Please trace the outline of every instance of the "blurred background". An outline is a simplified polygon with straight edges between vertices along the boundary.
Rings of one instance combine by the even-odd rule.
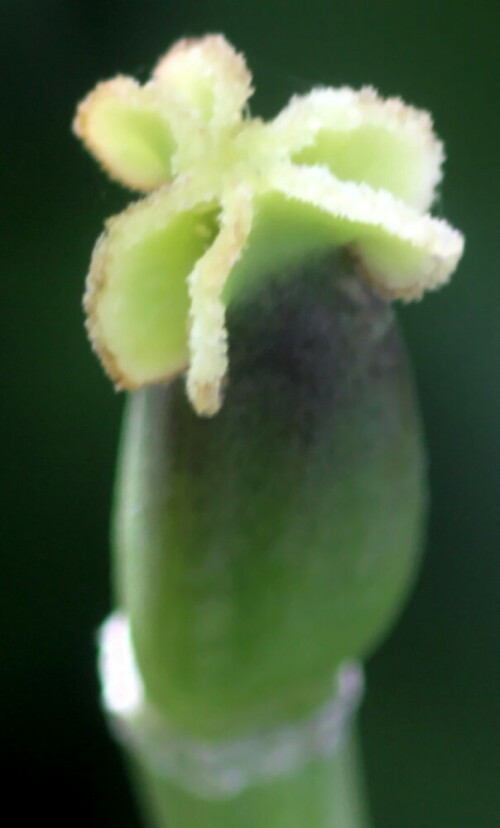
[[[432,507],[424,566],[416,590],[396,630],[368,666],[368,694],[361,717],[370,797],[375,828],[496,828],[500,823],[500,703],[500,507],[500,275],[498,191],[498,42],[494,0],[419,0],[209,0],[0,0],[2,188],[2,418],[2,635],[1,728],[2,778],[19,782],[27,797],[16,802],[17,825],[35,809],[55,826],[68,825],[67,804],[57,797],[61,786],[73,797],[82,823],[91,826],[139,826],[118,754],[108,737],[98,706],[95,670],[95,630],[109,609],[108,514],[123,397],[115,395],[88,346],[82,325],[81,294],[91,249],[106,217],[122,209],[131,197],[105,178],[69,130],[76,102],[99,80],[120,72],[144,79],[159,55],[178,37],[220,30],[246,55],[257,81],[253,112],[272,116],[294,92],[305,92],[314,84],[373,84],[384,94],[399,94],[407,101],[431,110],[450,157],[437,210],[467,234],[466,256],[450,287],[399,313],[415,365],[429,449]]]

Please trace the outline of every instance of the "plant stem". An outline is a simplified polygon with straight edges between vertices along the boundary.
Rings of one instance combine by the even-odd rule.
[[[360,777],[356,738],[351,736],[333,756],[313,762],[290,775],[250,788],[237,797],[217,800],[200,798],[134,763],[133,773],[145,814],[152,828],[270,828],[368,828],[363,787]]]

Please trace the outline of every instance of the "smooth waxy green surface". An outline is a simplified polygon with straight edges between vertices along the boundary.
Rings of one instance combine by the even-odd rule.
[[[203,737],[234,736],[252,726],[291,720],[324,700],[330,692],[332,675],[342,660],[366,655],[388,627],[404,598],[415,567],[423,505],[423,468],[419,426],[408,366],[390,307],[372,294],[346,256],[330,256],[303,264],[285,284],[271,273],[264,289],[230,315],[230,376],[222,412],[208,421],[195,416],[185,397],[182,380],[133,395],[124,436],[115,512],[116,599],[130,619],[136,655],[148,697],[175,727]]]

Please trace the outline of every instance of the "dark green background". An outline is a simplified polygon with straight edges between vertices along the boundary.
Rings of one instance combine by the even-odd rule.
[[[500,540],[500,285],[498,235],[498,41],[494,2],[383,0],[179,0],[0,0],[2,187],[2,493],[2,748],[3,776],[18,781],[26,795],[15,797],[17,825],[33,813],[48,817],[52,826],[72,824],[76,813],[87,826],[136,826],[135,818],[116,751],[109,742],[98,708],[94,661],[94,631],[108,610],[108,511],[122,399],[114,394],[89,350],[83,330],[80,296],[91,249],[106,216],[123,208],[130,196],[107,181],[69,132],[75,102],[98,81],[119,71],[145,77],[157,57],[180,35],[222,31],[247,55],[258,85],[254,111],[270,115],[294,93],[318,84],[369,84],[431,110],[450,157],[438,210],[467,234],[466,256],[450,288],[400,312],[417,373],[431,461],[432,509],[426,558],[417,589],[397,629],[369,666],[369,690],[362,717],[369,786],[376,826],[384,828],[496,828],[500,823],[499,748],[500,648],[499,644]],[[73,815],[59,795],[60,787],[74,799]]]

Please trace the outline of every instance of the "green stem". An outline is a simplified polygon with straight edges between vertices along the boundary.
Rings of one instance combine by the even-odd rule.
[[[263,828],[368,828],[363,788],[360,778],[356,740],[352,737],[341,746],[333,756],[313,762],[290,775],[248,789],[237,797],[225,799],[202,799],[137,764],[133,765],[133,772],[147,819],[152,828]]]

